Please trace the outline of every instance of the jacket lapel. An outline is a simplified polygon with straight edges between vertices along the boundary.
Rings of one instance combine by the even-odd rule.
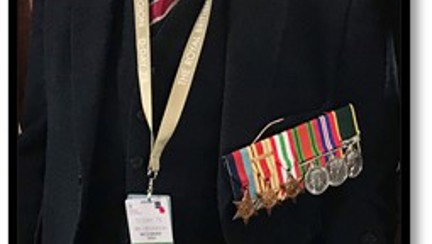
[[[118,18],[122,16],[124,2],[120,1],[111,1],[97,0],[95,1],[77,1],[73,4],[72,11],[71,42],[72,98],[73,109],[72,114],[77,155],[78,162],[83,179],[84,186],[93,157],[99,114],[103,101],[103,95],[107,85],[115,81],[115,69],[111,69],[116,66],[117,58],[119,38],[121,38],[121,32],[119,31],[120,21]]]
[[[226,77],[225,82],[223,111],[222,112],[221,151],[222,155],[253,140],[265,123],[274,118],[269,118],[265,112],[267,99],[270,95],[278,53],[285,24],[287,1],[283,0],[236,0],[231,2],[228,28],[227,45]]]

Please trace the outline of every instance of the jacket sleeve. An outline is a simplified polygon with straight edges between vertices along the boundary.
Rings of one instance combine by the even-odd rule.
[[[28,76],[25,89],[24,108],[23,114],[21,122],[22,134],[18,136],[17,179],[17,200],[18,208],[17,218],[18,244],[24,244],[35,243],[36,231],[41,219],[41,204],[43,192],[43,187],[45,164],[45,157],[47,134],[47,118],[46,97],[44,77],[43,19],[43,5],[42,0],[33,0],[33,6],[32,19],[28,63]]]

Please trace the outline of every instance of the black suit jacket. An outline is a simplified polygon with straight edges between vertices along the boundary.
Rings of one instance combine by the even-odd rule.
[[[205,215],[210,224],[202,223],[203,232],[216,235],[209,243],[392,243],[394,234],[396,165],[399,159],[399,113],[398,90],[393,42],[389,19],[392,2],[371,0],[298,1],[290,0],[215,0],[212,18],[214,28],[210,27],[201,67],[196,79],[207,79],[221,82],[208,88],[221,88],[221,95],[213,108],[220,122],[212,124],[219,137],[218,155],[208,159],[207,172],[196,185],[209,184],[214,197],[200,198],[201,211],[192,214],[204,216],[206,206],[215,206],[210,209],[219,216]],[[114,123],[109,131],[98,131],[101,121],[123,115],[122,102],[106,103],[106,80],[128,79],[136,83],[136,76],[125,74],[134,71],[134,66],[123,69],[124,75],[112,70],[126,59],[134,60],[132,51],[120,56],[118,43],[133,43],[133,35],[123,29],[125,25],[131,27],[131,21],[123,25],[116,24],[132,16],[130,2],[96,0],[92,1],[61,1],[41,0],[35,2],[29,65],[29,80],[26,93],[25,114],[22,122],[23,132],[19,139],[18,184],[18,229],[19,243],[29,243],[41,237],[42,243],[80,243],[80,229],[84,208],[90,199],[87,185],[92,179],[91,168],[98,157],[110,150],[113,160],[122,160],[124,147],[122,138],[126,125]],[[331,109],[344,105],[351,101],[357,109],[364,156],[364,171],[357,179],[349,181],[340,187],[330,189],[321,196],[301,195],[296,204],[286,203],[274,209],[271,218],[262,213],[252,219],[249,225],[231,219],[235,212],[228,176],[220,157],[251,142],[263,126],[278,117],[287,117],[287,122],[272,129],[267,134],[274,133]],[[193,243],[189,228],[185,214],[176,233],[181,243]],[[112,142],[112,147],[100,150],[97,144],[101,133]],[[136,84],[118,87],[108,93],[130,94],[121,90],[133,88]],[[184,126],[182,134],[186,137],[201,128]],[[204,103],[192,106],[191,115],[206,108]],[[175,193],[176,179],[165,179]],[[177,152],[182,153],[181,138],[177,138]],[[192,164],[200,164],[198,157]],[[173,55],[174,62],[180,55]]]
[[[219,171],[219,208],[223,230],[228,241],[233,243],[393,243],[395,209],[394,198],[396,165],[399,157],[398,136],[398,87],[393,44],[388,19],[391,2],[347,0],[327,1],[245,1],[231,1],[227,42],[227,52],[225,96],[221,130],[222,154],[227,153],[252,141],[260,129],[270,121],[280,117],[288,117],[286,128],[325,111],[352,102],[356,107],[362,138],[365,165],[363,173],[357,178],[337,188],[331,188],[322,196],[301,195],[296,204],[286,204],[275,209],[269,218],[263,212],[246,226],[239,221],[230,221],[235,211],[232,201],[227,173],[221,163]]]

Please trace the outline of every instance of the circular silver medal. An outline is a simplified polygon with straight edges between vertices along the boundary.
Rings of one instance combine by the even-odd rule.
[[[345,161],[346,159],[346,164],[348,167],[348,175],[350,178],[354,178],[358,176],[362,170],[363,168],[363,161],[361,153],[359,149],[351,146],[347,151]]]
[[[332,157],[327,163],[326,168],[328,172],[329,176],[329,184],[332,186],[338,186],[342,184],[348,177],[348,168],[343,159],[336,157]]]
[[[310,193],[314,195],[318,195],[322,193],[328,188],[329,184],[329,175],[326,169],[322,167],[316,166],[312,166],[308,171],[305,176],[305,186],[306,188]]]

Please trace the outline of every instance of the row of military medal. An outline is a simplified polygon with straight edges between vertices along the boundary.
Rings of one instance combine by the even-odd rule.
[[[339,186],[349,178],[354,178],[359,175],[363,168],[363,161],[360,144],[360,135],[355,136],[342,142],[342,147],[334,149],[324,154],[299,164],[307,167],[307,172],[296,179],[289,171],[282,187],[283,191],[283,196],[281,199],[281,189],[274,189],[269,182],[266,182],[264,189],[258,194],[256,199],[252,199],[251,195],[248,189],[244,190],[242,200],[233,202],[237,206],[237,211],[233,219],[241,218],[246,225],[252,216],[257,214],[257,210],[265,208],[270,216],[272,208],[282,201],[291,199],[295,202],[296,197],[306,189],[310,193],[314,195],[319,195],[326,191],[329,186]],[[321,157],[325,159],[325,165],[316,163]]]

